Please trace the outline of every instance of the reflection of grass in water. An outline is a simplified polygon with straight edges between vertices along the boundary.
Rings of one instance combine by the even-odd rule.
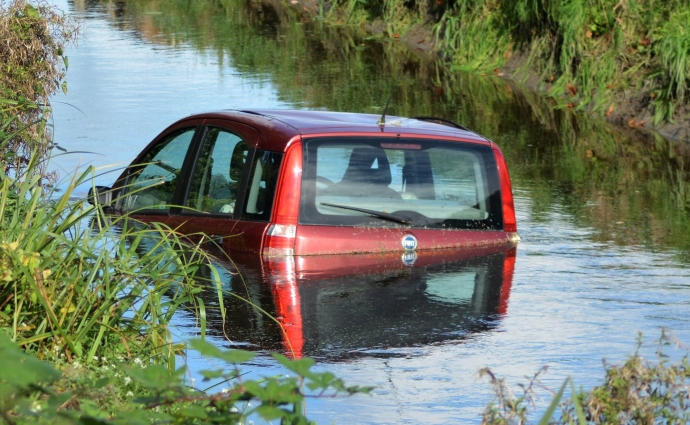
[[[146,16],[167,41],[184,39],[201,52],[211,52],[226,63],[269,79],[276,86],[280,100],[312,108],[380,113],[392,89],[391,116],[435,115],[455,120],[499,142],[507,157],[515,187],[525,190],[531,199],[535,218],[559,204],[585,225],[600,229],[600,238],[619,242],[674,247],[690,253],[690,220],[687,215],[690,197],[690,155],[679,146],[657,137],[647,136],[640,140],[634,140],[610,128],[608,124],[567,109],[555,111],[553,102],[494,77],[458,72],[448,73],[436,62],[418,57],[398,44],[373,41],[352,29],[299,21],[291,9],[277,11],[266,5],[254,4],[250,7],[238,0],[192,2],[178,1],[165,3],[165,14]],[[125,3],[135,16],[161,7],[158,0]],[[272,30],[265,29],[270,22]]]

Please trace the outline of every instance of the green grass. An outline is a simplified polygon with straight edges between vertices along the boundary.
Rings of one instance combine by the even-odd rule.
[[[570,108],[584,109],[604,115],[618,103],[634,94],[641,96],[654,114],[654,124],[673,120],[677,108],[688,104],[690,91],[690,31],[687,24],[690,20],[690,4],[681,0],[554,0],[520,0],[508,2],[493,0],[422,1],[403,2],[397,0],[365,1],[361,0],[337,0],[328,17],[328,22],[357,24],[384,22],[387,27],[395,28],[388,35],[403,33],[410,23],[426,23],[432,26],[438,52],[454,70],[489,73],[504,67],[514,55],[524,58],[518,61],[522,68],[515,76],[526,75],[534,71],[541,76],[542,88],[548,89],[548,94]]]
[[[207,255],[196,246],[190,245],[172,229],[159,224],[138,225],[126,215],[100,219],[97,208],[72,197],[78,185],[87,184],[93,172],[89,170],[71,180],[65,191],[59,194],[45,193],[40,183],[41,175],[17,181],[0,173],[0,275],[3,283],[0,287],[0,326],[9,330],[10,337],[26,349],[43,357],[78,359],[87,363],[98,357],[120,356],[145,358],[174,367],[175,350],[168,327],[171,318],[179,308],[190,308],[203,317],[205,310],[196,295],[204,289],[204,282],[197,282],[195,273],[199,266],[208,263]]]
[[[453,7],[447,9],[435,27],[440,49],[448,52],[455,67],[486,72],[507,62],[511,52],[525,54],[528,59],[524,66],[541,74],[543,85],[553,97],[572,107],[605,113],[614,102],[633,93],[645,94],[653,107],[656,123],[673,119],[675,108],[687,104],[690,79],[690,41],[687,24],[690,14],[690,3],[679,1],[672,1],[562,0],[547,2],[524,0],[513,2],[498,2],[491,0],[473,2],[457,1]],[[468,43],[457,43],[467,31],[474,35]],[[492,40],[493,51],[481,47],[487,40]]]

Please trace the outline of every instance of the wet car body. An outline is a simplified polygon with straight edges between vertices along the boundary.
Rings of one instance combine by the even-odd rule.
[[[206,234],[221,244],[226,251],[260,253],[264,256],[317,255],[418,251],[460,247],[511,244],[518,239],[509,174],[501,151],[494,143],[456,124],[419,119],[318,111],[255,110],[251,111],[224,111],[199,114],[180,120],[165,130],[145,148],[111,188],[99,188],[99,200],[117,211],[128,212],[139,220],[163,222],[185,234]]]

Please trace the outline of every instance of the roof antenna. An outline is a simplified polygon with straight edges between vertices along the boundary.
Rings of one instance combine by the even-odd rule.
[[[382,132],[385,126],[386,120],[385,120],[388,109],[390,103],[392,98],[393,93],[392,91],[385,106],[382,115],[377,123],[378,125],[381,128]]]

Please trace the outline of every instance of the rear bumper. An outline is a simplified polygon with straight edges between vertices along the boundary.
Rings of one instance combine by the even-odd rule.
[[[321,255],[423,251],[456,248],[506,245],[515,244],[519,239],[518,233],[508,233],[501,231],[463,230],[444,230],[393,228],[314,226],[299,225],[297,228],[294,254],[299,255]],[[417,240],[415,249],[406,248],[403,244],[403,239],[410,234]]]

